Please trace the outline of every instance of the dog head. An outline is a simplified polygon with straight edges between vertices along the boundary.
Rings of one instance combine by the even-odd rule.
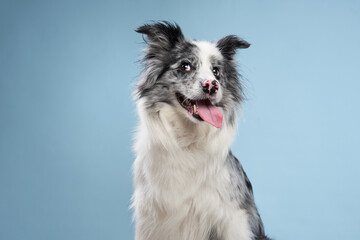
[[[166,22],[161,22],[155,24],[140,26],[136,31],[143,34],[148,38],[144,41],[147,43],[146,54],[143,60],[145,67],[144,76],[137,87],[137,93],[140,98],[146,98],[146,107],[148,111],[153,112],[161,111],[161,107],[164,103],[179,109],[185,117],[196,123],[204,121],[218,128],[220,128],[224,119],[230,124],[234,124],[236,111],[242,99],[242,89],[236,69],[236,65],[233,58],[238,48],[247,48],[251,45],[243,40],[233,35],[227,36],[216,42],[210,42],[194,41],[185,39],[179,26]]]

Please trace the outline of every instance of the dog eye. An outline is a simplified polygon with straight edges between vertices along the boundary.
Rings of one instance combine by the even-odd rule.
[[[220,75],[220,73],[219,68],[215,67],[214,67],[212,71],[215,77],[219,77]]]
[[[190,63],[186,62],[183,62],[181,65],[181,70],[186,72],[190,72],[192,69]]]

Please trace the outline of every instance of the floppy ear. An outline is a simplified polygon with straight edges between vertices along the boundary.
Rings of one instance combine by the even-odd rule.
[[[149,45],[149,47],[157,47],[163,50],[169,50],[173,48],[176,44],[177,43],[184,40],[184,37],[180,28],[177,24],[172,24],[166,21],[162,21],[164,22],[159,22],[154,24],[148,25],[150,24],[146,24],[140,27],[135,30],[136,32],[144,34],[147,36],[147,40],[145,40]]]
[[[185,40],[185,39],[179,26],[165,21],[152,24],[147,24],[140,27],[135,30],[137,32],[146,35],[146,39],[143,40],[148,44],[148,48],[146,50],[146,54],[143,59],[146,66],[146,76],[137,86],[137,91],[140,98],[148,94],[150,90],[156,82],[158,78],[162,76],[166,72],[171,57],[169,53],[177,44]]]
[[[224,57],[228,59],[232,59],[235,54],[237,49],[247,48],[251,45],[249,43],[242,39],[238,37],[233,35],[229,35],[221,39],[217,42],[217,46]]]

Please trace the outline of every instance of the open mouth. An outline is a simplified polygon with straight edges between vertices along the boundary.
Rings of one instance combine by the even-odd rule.
[[[188,111],[190,115],[191,115],[195,118],[201,121],[203,121],[203,120],[200,116],[197,110],[196,101],[190,99],[185,97],[185,96],[179,93],[176,93],[176,96],[178,101],[182,107]]]
[[[220,128],[222,124],[223,116],[221,110],[212,104],[209,99],[192,100],[179,93],[176,93],[176,97],[180,105],[193,117],[201,121],[205,121],[214,126],[218,128]]]

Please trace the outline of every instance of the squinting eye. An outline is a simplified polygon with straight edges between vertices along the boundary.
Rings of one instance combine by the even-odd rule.
[[[213,70],[212,70],[215,77],[219,77],[220,75],[219,69],[216,67],[214,67]]]
[[[185,62],[181,64],[181,70],[188,72],[189,72],[193,69],[191,69],[191,65],[189,63]]]

